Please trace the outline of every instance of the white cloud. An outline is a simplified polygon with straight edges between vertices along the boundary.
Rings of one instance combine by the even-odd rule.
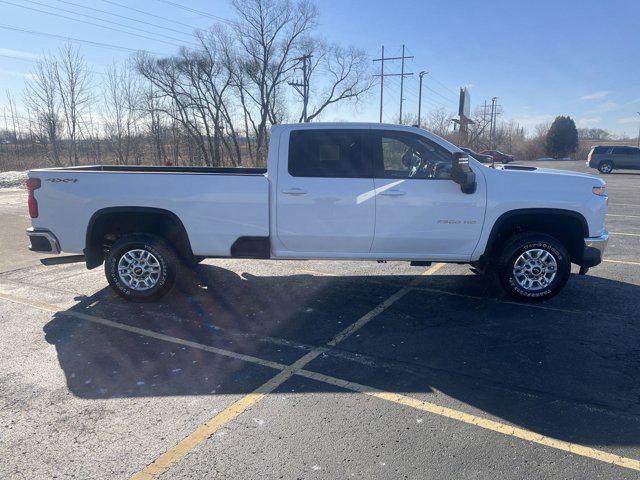
[[[20,50],[9,49],[5,48],[0,48],[0,55],[4,55],[21,58],[26,59],[36,59],[40,56],[34,53]]]
[[[598,92],[593,92],[589,94],[584,95],[579,99],[584,100],[595,100],[604,98],[609,95],[610,91],[596,91]]]
[[[616,123],[620,124],[624,124],[635,123],[640,122],[640,116],[630,116],[628,117],[624,117],[617,119]]]
[[[25,77],[28,75],[22,72],[12,71],[13,70],[0,69],[0,75],[7,75],[17,77]]]
[[[537,125],[543,123],[551,122],[554,118],[554,116],[549,114],[541,114],[537,115],[526,115],[513,118],[520,125],[526,127],[532,127]]]
[[[577,126],[581,128],[584,128],[599,124],[602,120],[602,118],[598,116],[594,117],[586,117],[578,118],[576,122]]]
[[[610,101],[606,101],[608,102],[604,102],[592,109],[584,112],[586,115],[590,115],[595,114],[607,112],[614,110],[616,110],[619,106],[616,102]]]

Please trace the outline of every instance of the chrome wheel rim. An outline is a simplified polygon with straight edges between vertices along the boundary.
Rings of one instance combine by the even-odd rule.
[[[601,166],[601,171],[604,173],[610,173],[612,169],[610,165],[609,164],[605,164]]]
[[[137,291],[143,291],[148,290],[156,286],[161,274],[161,266],[156,256],[144,249],[132,249],[123,254],[120,258],[118,264],[118,272],[120,280],[128,287]]]
[[[557,261],[553,254],[544,249],[531,249],[522,253],[517,259],[513,268],[513,275],[519,286],[528,291],[539,291],[549,286],[555,278],[557,273]]]

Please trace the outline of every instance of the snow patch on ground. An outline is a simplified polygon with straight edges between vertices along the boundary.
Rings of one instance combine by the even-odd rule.
[[[0,172],[0,188],[15,188],[17,187],[26,188],[25,183],[27,179],[27,171],[8,171],[6,172]]]

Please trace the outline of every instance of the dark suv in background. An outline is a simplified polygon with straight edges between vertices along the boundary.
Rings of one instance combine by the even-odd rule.
[[[587,160],[587,165],[592,168],[598,169],[602,174],[609,174],[615,169],[640,169],[640,149],[635,147],[627,146],[594,146],[589,152]]]

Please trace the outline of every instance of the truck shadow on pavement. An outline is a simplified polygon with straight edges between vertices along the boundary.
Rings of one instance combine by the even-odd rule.
[[[640,286],[596,277],[573,277],[567,289],[553,301],[534,307],[507,302],[493,285],[474,275],[437,275],[421,278],[418,286],[332,351],[311,362],[307,369],[388,391],[395,391],[474,413],[493,416],[529,430],[571,442],[606,445],[640,445],[640,324],[633,306],[640,305]],[[134,304],[123,301],[107,288],[84,298],[70,310],[56,314],[44,328],[47,341],[55,347],[71,393],[81,398],[100,399],[128,397],[247,394],[273,376],[277,370],[204,350],[92,322],[75,314],[89,315],[181,339],[289,365],[315,346],[321,345],[417,277],[413,275],[381,276],[243,275],[210,265],[203,265],[159,303]],[[334,392],[336,387],[316,383],[307,393]],[[595,291],[608,293],[607,313],[602,311],[602,299],[592,295]],[[305,393],[305,382],[296,381],[296,392]]]

